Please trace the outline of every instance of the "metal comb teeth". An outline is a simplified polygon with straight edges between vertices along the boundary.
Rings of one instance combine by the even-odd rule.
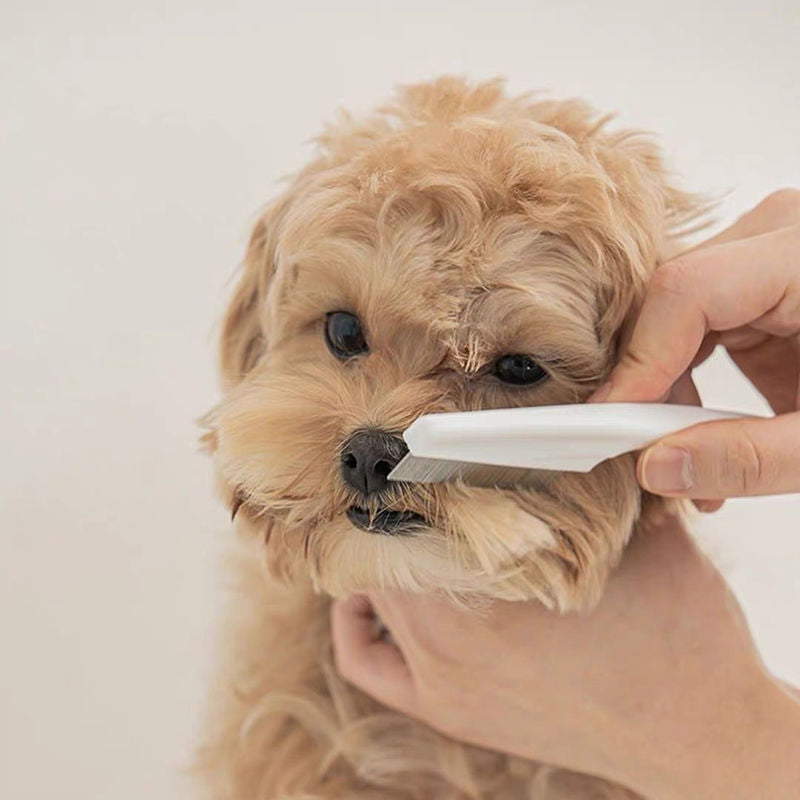
[[[486,488],[537,488],[547,484],[557,473],[556,471],[502,466],[420,457],[407,454],[395,467],[387,478],[392,481],[401,481],[425,484],[461,481],[468,485]]]

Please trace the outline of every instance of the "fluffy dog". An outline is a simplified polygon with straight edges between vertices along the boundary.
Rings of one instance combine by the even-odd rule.
[[[605,118],[582,102],[507,97],[497,81],[474,86],[453,77],[400,89],[393,103],[362,120],[344,117],[321,134],[319,154],[266,210],[256,225],[221,334],[222,401],[206,418],[220,488],[236,519],[238,592],[231,610],[199,768],[214,800],[545,798],[628,798],[628,791],[595,780],[456,743],[418,723],[381,707],[339,678],[332,664],[328,617],[330,597],[377,587],[446,591],[463,603],[479,598],[535,599],[561,611],[591,607],[629,538],[661,502],[641,496],[630,455],[604,463],[587,475],[562,473],[538,487],[515,490],[471,487],[458,482],[433,486],[391,485],[385,476],[406,450],[399,434],[419,415],[430,412],[582,402],[610,371],[621,330],[654,270],[701,208],[697,199],[671,186],[654,142],[637,132],[609,132]]]

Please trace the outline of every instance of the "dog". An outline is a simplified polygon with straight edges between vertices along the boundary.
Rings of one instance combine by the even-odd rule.
[[[704,211],[702,200],[672,185],[652,138],[636,131],[611,131],[609,120],[581,101],[508,96],[501,81],[472,84],[456,76],[399,88],[392,102],[362,119],[344,116],[320,135],[318,154],[265,210],[255,225],[221,332],[222,400],[204,420],[220,493],[232,510],[237,540],[232,557],[237,583],[227,616],[198,769],[209,797],[219,800],[408,800],[632,798],[630,791],[598,780],[454,742],[421,724],[378,705],[341,679],[333,664],[329,623],[330,598],[381,587],[417,592],[445,591],[458,602],[534,599],[559,612],[592,608],[629,538],[657,514],[678,512],[638,488],[631,454],[605,462],[588,474],[560,473],[541,486],[521,488],[393,484],[386,476],[406,451],[400,432],[424,413],[583,402],[613,367],[623,329],[639,304],[650,276]]]

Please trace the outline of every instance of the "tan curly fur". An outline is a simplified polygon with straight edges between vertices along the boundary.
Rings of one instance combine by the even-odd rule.
[[[702,208],[697,199],[671,186],[652,138],[634,131],[610,132],[607,121],[583,102],[507,97],[498,81],[476,85],[449,77],[400,89],[393,103],[360,120],[344,116],[319,137],[319,154],[265,211],[255,227],[221,336],[223,400],[206,418],[221,494],[237,511],[234,569],[240,580],[228,614],[205,740],[197,765],[210,798],[221,800],[542,798],[625,798],[633,795],[601,781],[455,743],[417,722],[381,707],[343,681],[333,668],[328,618],[330,597],[376,587],[447,591],[462,603],[488,598],[535,599],[563,612],[592,606],[634,529],[645,522],[630,455],[603,464],[587,475],[562,473],[537,489],[499,490],[454,484],[396,487],[380,504],[424,515],[426,528],[411,536],[378,535],[354,528],[344,512],[359,499],[338,474],[343,443],[354,430],[369,426],[399,433],[423,412],[582,402],[611,370],[622,325],[639,300],[650,274]],[[340,309],[360,316],[370,352],[343,363],[328,353],[322,332],[326,314]],[[550,379],[533,387],[508,386],[489,375],[486,366],[508,352],[529,354],[546,368]]]

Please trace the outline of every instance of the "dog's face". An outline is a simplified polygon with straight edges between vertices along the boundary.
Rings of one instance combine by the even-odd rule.
[[[690,199],[667,186],[653,145],[634,136],[605,134],[583,104],[506,100],[494,84],[471,88],[454,79],[406,89],[398,104],[359,125],[348,123],[323,136],[324,154],[299,175],[256,225],[239,285],[225,321],[222,350],[225,397],[211,417],[219,477],[241,525],[262,535],[273,567],[289,574],[304,568],[320,589],[336,594],[376,587],[437,589],[510,598],[537,597],[550,605],[576,606],[593,600],[630,533],[641,506],[630,455],[601,465],[589,474],[555,473],[533,489],[476,488],[457,483],[423,486],[390,483],[385,476],[406,451],[400,433],[419,415],[430,412],[582,402],[611,369],[619,329],[661,253],[673,223],[693,211]]]

